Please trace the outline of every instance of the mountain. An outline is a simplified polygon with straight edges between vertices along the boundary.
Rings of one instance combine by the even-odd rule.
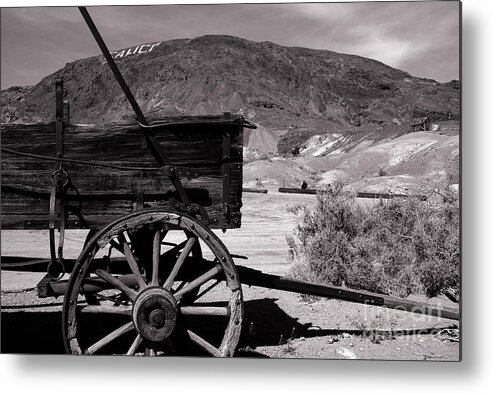
[[[431,188],[436,181],[454,184],[459,181],[459,145],[460,83],[455,80],[446,83],[415,77],[371,59],[331,51],[282,46],[269,42],[255,42],[229,36],[204,36],[195,38],[144,44],[112,52],[117,64],[148,120],[179,114],[212,114],[226,112],[240,113],[259,127],[255,130],[244,130],[244,185],[253,188],[259,178],[265,187],[298,186],[305,180],[313,187],[322,187],[337,180],[344,181],[350,188],[365,191],[421,192],[422,187]],[[134,114],[102,55],[71,62],[34,86],[14,87],[4,90],[1,95],[2,123],[46,121],[54,121],[54,83],[57,78],[63,78],[66,97],[70,102],[70,114],[72,123],[99,123],[134,119]],[[427,116],[441,130],[409,133],[413,118]],[[292,148],[299,148],[299,156],[292,157]]]
[[[459,117],[459,85],[457,81],[446,83],[415,77],[371,59],[331,51],[282,46],[269,42],[256,42],[229,36],[209,36],[181,39],[142,45],[113,52],[117,64],[147,118],[155,118],[182,113],[193,114],[208,114],[226,112],[241,112],[248,119],[258,124],[276,140],[284,134],[302,133],[306,138],[316,133],[351,131],[366,126],[381,128],[388,126],[407,126],[413,118],[425,114],[437,120]],[[75,123],[98,123],[135,118],[133,113],[103,57],[97,56],[75,61],[43,79],[35,86],[10,88],[1,92],[2,122],[24,122],[53,120],[54,114],[54,83],[56,78],[63,78],[66,95],[71,104],[71,120]]]

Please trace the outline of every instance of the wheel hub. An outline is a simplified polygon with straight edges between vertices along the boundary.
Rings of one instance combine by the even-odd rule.
[[[146,339],[154,342],[158,342],[162,341],[168,337],[175,327],[177,312],[177,304],[175,299],[170,292],[163,288],[159,287],[149,287],[139,294],[133,306],[132,316],[134,324],[138,332]]]

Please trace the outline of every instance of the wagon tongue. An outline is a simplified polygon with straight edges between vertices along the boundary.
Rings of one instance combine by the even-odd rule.
[[[137,121],[142,125],[146,126],[148,123],[118,68],[103,39],[93,21],[89,13],[85,7],[78,7],[81,13],[102,52],[114,75],[136,115]],[[150,132],[143,127],[143,132],[146,139],[147,145],[158,164],[162,166],[170,166],[171,164],[166,152],[157,139],[152,135],[148,133]],[[178,193],[182,202],[187,205],[189,205],[189,199],[183,187],[179,178],[173,170],[170,176],[171,181]]]
[[[126,97],[133,109],[139,122],[146,125],[148,124],[139,106],[131,92],[123,77],[118,68],[105,43],[97,28],[94,23],[89,13],[85,7],[78,7],[81,13],[95,39],[112,71],[115,77],[123,91]]]

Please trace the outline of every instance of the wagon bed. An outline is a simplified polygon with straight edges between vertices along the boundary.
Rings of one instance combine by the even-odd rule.
[[[142,128],[134,122],[93,125],[65,125],[63,135],[63,160],[56,157],[56,128],[54,123],[17,124],[2,124],[1,136],[2,144],[2,209],[1,220],[3,229],[39,229],[48,228],[50,219],[50,190],[52,186],[54,173],[61,161],[74,188],[68,191],[66,196],[74,210],[67,221],[67,228],[99,228],[120,216],[134,210],[140,204],[149,207],[175,208],[180,199],[168,176],[174,171],[179,176],[191,203],[205,208],[211,227],[224,229],[241,227],[241,217],[243,125],[251,127],[251,123],[246,122],[241,117],[226,114],[215,116],[188,116],[160,119],[150,131],[166,149],[171,165],[164,167],[157,166],[155,159],[146,145]]]

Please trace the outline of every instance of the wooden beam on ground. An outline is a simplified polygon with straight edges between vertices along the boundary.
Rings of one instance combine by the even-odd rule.
[[[282,187],[277,190],[281,193],[287,193],[306,194],[316,194],[320,191],[316,189],[312,189],[292,188],[286,188]]]
[[[269,191],[266,189],[248,188],[243,188],[242,190],[243,192],[252,193],[261,193],[265,194]]]
[[[280,276],[266,273],[243,266],[237,266],[238,273],[242,284],[257,286],[302,294],[332,298],[358,303],[382,307],[395,309],[449,319],[456,320],[460,320],[460,313],[459,309],[447,307],[443,307],[422,302],[418,302],[403,298],[392,297],[359,290],[355,290],[322,284],[311,283]]]

